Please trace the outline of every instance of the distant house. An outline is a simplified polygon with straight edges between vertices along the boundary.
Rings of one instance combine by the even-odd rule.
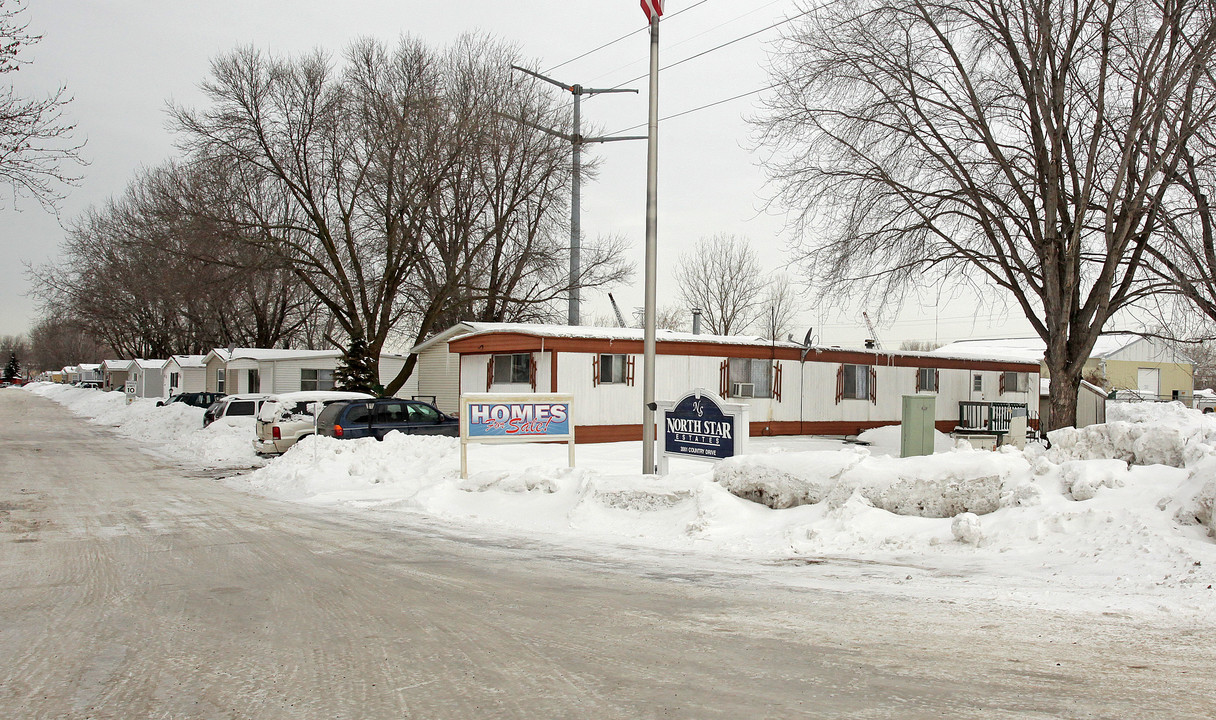
[[[162,383],[165,396],[175,395],[184,392],[203,392],[206,385],[206,374],[205,355],[171,355],[162,370]]]
[[[126,381],[130,360],[118,360],[108,359],[103,361],[101,365],[102,375],[102,389],[107,391],[114,390],[122,390]]]
[[[306,390],[329,390],[334,388],[334,374],[342,354],[340,350],[310,350],[235,348],[230,352],[225,349],[215,349],[204,357],[206,391],[234,394],[241,393],[282,393]],[[383,354],[380,359],[381,384],[386,384],[394,378],[404,364],[406,357],[401,355]],[[398,392],[398,396],[411,396],[416,393],[416,381],[408,383]]]
[[[1118,392],[1121,398],[1127,394],[1139,399],[1158,401],[1179,400],[1191,405],[1194,386],[1194,366],[1192,361],[1160,340],[1120,334],[1100,336],[1083,371],[1086,378],[1101,379],[1103,388],[1108,392]],[[1042,364],[1046,346],[1038,337],[994,340],[962,340],[947,345],[934,352],[970,355],[1000,353],[1004,355],[1017,354],[1028,359],[1034,359]],[[1050,377],[1047,368],[1041,365],[1042,377]]]
[[[63,367],[60,372],[61,378],[62,378],[60,382],[67,384],[74,384],[80,380],[80,372],[78,366],[73,365]]]
[[[101,364],[85,363],[78,365],[79,377],[79,381],[84,382],[101,384],[102,379]]]
[[[805,348],[795,343],[743,336],[719,336],[659,331],[656,344],[656,400],[674,399],[701,387],[731,401],[749,405],[751,435],[854,435],[866,429],[900,423],[903,395],[931,394],[937,397],[935,425],[948,433],[959,424],[960,403],[980,401],[1025,404],[1032,417],[1037,415],[1038,364],[1014,359],[975,359],[936,356],[913,352],[882,352],[822,347]],[[642,438],[642,396],[643,332],[637,329],[496,323],[461,323],[412,348],[418,355],[418,394],[436,396],[440,409],[454,413],[452,403],[462,392],[531,393],[561,392],[574,395],[576,437],[579,442],[614,442]],[[445,345],[448,353],[458,358],[459,374],[453,394],[440,353]]]
[[[128,361],[127,380],[135,382],[136,386],[136,396],[143,398],[157,398],[162,396],[163,388],[163,382],[162,371],[166,361],[162,359],[137,359]]]

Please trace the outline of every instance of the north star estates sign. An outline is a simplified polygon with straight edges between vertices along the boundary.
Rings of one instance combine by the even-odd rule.
[[[748,433],[748,413],[746,405],[726,403],[716,395],[705,390],[697,390],[676,401],[657,403],[662,411],[661,428],[663,435],[663,446],[660,472],[665,473],[667,456],[675,456],[705,460],[717,460],[743,453]]]

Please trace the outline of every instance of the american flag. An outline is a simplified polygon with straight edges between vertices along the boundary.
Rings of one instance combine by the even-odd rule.
[[[649,22],[652,18],[652,16],[657,16],[661,17],[663,13],[662,6],[662,0],[641,0],[641,6]]]

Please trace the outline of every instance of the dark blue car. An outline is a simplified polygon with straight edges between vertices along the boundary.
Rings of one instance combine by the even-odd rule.
[[[329,437],[344,439],[371,437],[382,440],[387,433],[395,431],[416,435],[437,435],[459,437],[459,424],[457,419],[445,414],[427,402],[392,398],[383,398],[374,400],[359,400],[333,403],[325,408],[318,417],[317,424],[318,434]]]

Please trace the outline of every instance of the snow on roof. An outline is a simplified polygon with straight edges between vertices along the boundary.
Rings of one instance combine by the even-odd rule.
[[[1030,362],[1041,362],[1045,354],[1045,343],[1040,337],[1026,338],[959,340],[932,351],[936,355],[951,355],[955,357],[1017,359]],[[1090,355],[1093,358],[1106,358],[1143,339],[1139,336],[1119,333],[1100,335]]]
[[[1085,380],[1081,380],[1080,388],[1101,396],[1106,397],[1107,393],[1103,388]],[[1040,397],[1048,397],[1050,394],[1050,378],[1040,378]]]
[[[540,337],[643,341],[645,332],[641,329],[630,328],[532,324],[526,323],[462,322],[416,345],[410,352],[418,352],[442,340],[491,333],[517,333]],[[770,340],[757,336],[696,334],[666,330],[656,330],[656,340],[667,342],[702,342],[745,345],[772,344]],[[778,345],[796,347],[800,345],[777,340]]]
[[[643,329],[630,328],[553,325],[516,323],[462,322],[429,338],[411,349],[411,353],[418,353],[438,343],[482,334],[512,332],[541,337],[644,341]],[[759,336],[696,334],[658,329],[655,341],[669,342],[706,343],[747,346],[771,346],[803,349],[802,344],[794,342],[770,340]],[[832,346],[812,346],[807,350],[835,352],[858,352],[890,356],[915,357],[934,357],[966,360],[977,359],[974,355],[936,351],[932,353],[914,351],[890,351]],[[1004,355],[993,358],[986,354],[982,358],[1037,364],[1038,360],[1015,356]]]
[[[205,361],[206,355],[172,355],[170,360],[182,368],[200,368],[205,367]]]
[[[158,370],[163,368],[167,361],[163,359],[136,359],[128,362],[142,369],[149,370],[155,369]]]
[[[91,371],[94,370],[98,370],[101,368],[101,364],[83,363],[78,366],[78,368],[83,371],[87,370]]]
[[[339,350],[313,350],[279,349],[243,348],[235,348],[229,360],[249,359],[257,361],[268,361],[330,357],[338,357],[343,353]]]
[[[130,362],[129,360],[111,359],[103,360],[102,367],[108,370],[125,370]]]

